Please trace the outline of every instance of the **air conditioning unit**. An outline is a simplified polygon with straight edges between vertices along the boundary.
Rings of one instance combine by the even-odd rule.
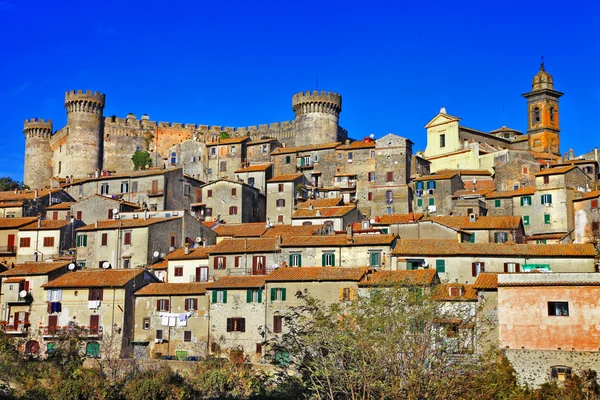
[[[155,343],[160,344],[158,343],[163,343],[163,339],[160,339],[156,338],[155,341]]]
[[[438,207],[434,205],[430,205],[429,207],[428,205],[428,211],[432,213],[435,212],[436,212],[437,208]]]

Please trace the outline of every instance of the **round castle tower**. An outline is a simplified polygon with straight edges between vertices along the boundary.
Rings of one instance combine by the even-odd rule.
[[[53,129],[53,125],[51,120],[45,121],[42,119],[33,118],[24,121],[25,149],[24,174],[23,183],[33,189],[40,189],[49,186],[52,175],[52,152],[50,146],[50,140]]]
[[[342,96],[334,92],[316,91],[312,92],[308,91],[305,93],[301,92],[294,95],[292,99],[292,108],[295,114],[294,126],[296,146],[314,144],[319,144],[330,143],[340,141],[339,115],[342,109]]]
[[[72,176],[76,178],[84,178],[96,172],[102,165],[103,133],[103,111],[105,103],[105,94],[97,92],[77,90],[65,93],[65,107],[67,111],[67,156],[62,166],[60,176]]]

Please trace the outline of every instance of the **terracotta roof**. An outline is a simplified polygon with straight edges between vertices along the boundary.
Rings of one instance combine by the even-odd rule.
[[[257,223],[252,223],[230,224],[221,224],[213,228],[213,230],[218,236],[233,237],[259,237],[267,230],[266,223],[262,222]]]
[[[215,142],[207,142],[206,144],[207,146],[224,145],[232,144],[241,143],[249,139],[247,138],[249,137],[234,137],[232,138],[220,139],[219,141]]]
[[[459,174],[455,171],[449,171],[445,172],[437,173],[434,174],[421,176],[417,178],[413,179],[413,181],[428,181],[444,179],[450,179]]]
[[[478,216],[474,222],[470,222],[470,216],[433,216],[422,219],[422,221],[434,221],[449,227],[460,230],[494,230],[517,229],[521,226],[521,216]]]
[[[423,218],[424,214],[420,213],[410,213],[408,214],[385,214],[381,216],[375,218],[375,224],[405,224],[414,223],[419,220]]]
[[[215,246],[209,246],[205,247],[189,248],[189,254],[185,255],[185,247],[179,248],[168,254],[165,259],[169,260],[198,259],[207,259],[209,254],[211,250]]]
[[[477,293],[472,284],[466,284],[451,283],[447,284],[440,284],[436,286],[432,294],[432,299],[438,301],[477,301]],[[450,296],[450,288],[457,287],[461,289],[461,296]]]
[[[495,190],[492,186],[491,188],[487,188],[472,190],[460,190],[453,193],[452,197],[455,198],[473,196],[484,197]],[[492,185],[493,187],[493,182],[492,181]]]
[[[270,163],[267,164],[251,165],[244,168],[239,169],[235,171],[235,173],[254,172],[263,172],[270,168],[273,165]]]
[[[297,208],[300,209],[309,208],[311,204],[314,207],[312,208],[330,207],[341,205],[343,205],[343,197],[335,198],[313,199],[307,200],[303,202],[298,204]]]
[[[260,238],[228,238],[221,241],[210,250],[210,255],[221,254],[244,253],[263,253],[267,252],[269,253],[278,251],[277,244],[277,237],[262,237]]]
[[[345,235],[326,235],[304,236],[291,236],[283,239],[281,247],[301,247],[334,246],[350,246],[373,245],[391,245],[396,240],[397,236],[388,234],[368,234],[364,235],[354,235],[352,240],[350,243]]]
[[[585,192],[583,195],[583,196],[579,198],[573,199],[573,201],[579,201],[593,199],[600,197],[600,190],[593,190],[595,191]]]
[[[284,175],[279,175],[272,178],[267,181],[267,183],[284,182],[288,182],[293,181],[301,177],[302,177],[303,174],[286,174]]]
[[[495,243],[459,243],[454,239],[399,239],[395,247],[392,252],[393,255],[402,257],[409,256],[437,256],[441,255],[450,256],[478,255],[497,256],[513,256],[518,257],[522,256],[537,257],[593,257],[597,254],[593,245],[589,243],[583,244],[551,244],[541,245],[533,244]]]
[[[0,218],[0,229],[14,229],[25,226],[37,221],[37,217],[21,217],[19,218]]]
[[[78,203],[76,202],[64,202],[56,204],[45,208],[47,209],[45,210],[70,210],[71,205]]]
[[[535,186],[525,186],[516,190],[508,191],[492,191],[486,195],[486,199],[508,198],[522,196],[531,195],[535,194]]]
[[[359,286],[361,287],[384,286],[428,286],[433,284],[436,280],[436,273],[435,269],[420,269],[418,270],[407,270],[385,271],[378,271],[373,274],[368,274],[360,281]]]
[[[97,221],[97,227],[94,223],[77,229],[78,232],[85,231],[106,230],[124,228],[122,229],[133,228],[147,227],[151,225],[176,220],[180,217],[162,218],[150,218],[146,219],[142,218],[132,219],[108,220]]]
[[[357,206],[353,205],[351,206],[323,207],[315,208],[311,209],[307,208],[299,208],[292,214],[292,218],[311,218],[334,217],[341,217],[355,210]]]
[[[263,287],[265,282],[266,276],[262,275],[262,276],[256,275],[258,276],[224,276],[220,278],[214,282],[210,283],[207,288],[208,290],[215,289],[257,288]]]
[[[288,236],[308,236],[318,234],[320,230],[325,226],[323,225],[304,225],[300,226],[286,225],[274,225],[267,230],[262,236],[264,237],[277,236],[287,237]]]
[[[559,240],[565,237],[568,233],[566,232],[560,232],[556,233],[546,233],[534,234],[526,237],[527,240],[534,240],[551,239],[555,239]]]
[[[541,176],[552,175],[563,174],[568,172],[578,167],[572,165],[568,165],[566,166],[565,166],[550,168],[542,170],[534,174],[536,176]]]
[[[307,281],[360,281],[370,268],[365,267],[355,268],[327,267],[280,267],[271,272],[266,278],[266,282],[284,282]]]
[[[167,270],[168,268],[168,261],[167,259],[163,259],[163,260],[149,266],[148,268],[152,270]]]
[[[281,147],[274,150],[270,155],[280,155],[299,152],[319,150],[334,148],[341,144],[339,142],[331,142],[333,143],[328,143],[316,145],[311,145],[292,147]]]
[[[274,138],[265,138],[263,139],[255,140],[251,140],[251,141],[247,143],[247,146],[257,145],[259,144],[270,143],[278,140]]]
[[[498,273],[480,273],[477,278],[473,284],[473,288],[477,290],[496,289],[498,288]]]
[[[3,283],[19,283],[24,281],[26,279],[18,277],[13,277],[15,278],[8,278],[4,279]]]
[[[546,159],[557,160],[561,158],[561,157],[550,153],[540,152],[536,152],[532,151],[530,152],[535,158]]]
[[[132,207],[136,207],[138,208],[141,206],[137,204],[127,201],[120,199],[114,198],[107,195],[94,194],[77,202],[72,204],[80,204],[90,199],[97,197],[101,198],[105,200],[116,202],[125,205]]]
[[[509,132],[516,132],[520,134],[522,134],[523,133],[517,130],[505,126],[501,126],[503,127],[490,131],[490,133],[494,133]]]
[[[181,167],[176,168],[171,168],[167,169],[159,168],[150,168],[152,169],[134,171],[118,173],[113,173],[109,175],[102,176],[89,178],[79,179],[74,179],[74,183],[64,184],[66,183],[61,184],[61,187],[66,187],[92,181],[98,181],[116,179],[128,177],[134,178],[138,178],[148,176],[152,176],[161,175],[179,170],[183,171]]]
[[[41,275],[45,275],[53,271],[67,266],[71,262],[67,261],[57,261],[55,262],[31,262],[19,264],[15,265],[15,267],[1,273],[0,272],[0,276],[18,276]]]
[[[365,149],[371,149],[376,147],[376,142],[374,141],[367,141],[362,140],[358,141],[355,141],[349,144],[348,145],[344,144],[337,146],[336,150],[344,150]]]
[[[194,283],[151,283],[136,291],[135,296],[150,296],[173,295],[182,295],[205,294],[208,283],[192,282]]]
[[[99,269],[89,268],[91,269],[80,270],[75,272],[71,272],[61,276],[41,286],[47,288],[76,288],[99,287],[123,287],[130,281],[140,274],[144,273],[144,269]]]
[[[0,202],[30,200],[35,198],[36,190],[18,190],[16,194],[14,190],[12,191],[4,191],[0,192]],[[38,194],[38,198],[44,197],[51,193],[55,193],[63,190],[59,188],[53,189],[45,189],[37,190]]]
[[[21,231],[25,231],[48,230],[55,230],[60,229],[65,226],[69,224],[70,222],[66,220],[41,220],[41,225],[42,226],[38,227],[37,217],[35,221],[19,229]]]
[[[442,174],[451,174],[453,173],[458,174],[462,176],[466,175],[469,176],[490,176],[493,174],[489,171],[484,169],[479,170],[471,169],[444,169],[436,171],[435,175]]]
[[[23,202],[22,201],[19,201],[15,202],[0,202],[0,208],[12,208],[21,207],[23,206]]]

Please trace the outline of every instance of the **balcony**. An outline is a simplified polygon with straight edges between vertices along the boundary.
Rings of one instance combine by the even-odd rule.
[[[26,324],[21,322],[16,326],[14,325],[10,325],[8,322],[4,321],[0,321],[0,330],[6,334],[8,335],[12,335],[16,336],[21,335],[27,335],[29,331],[30,324],[28,323]]]
[[[150,197],[159,197],[164,196],[164,193],[165,192],[156,190],[155,192],[154,190],[149,192],[148,192],[147,196]]]
[[[70,335],[72,334],[81,338],[96,339],[102,339],[103,335],[103,326],[82,326],[71,325],[67,326],[42,326],[40,329],[43,337],[48,338],[53,338]]]
[[[0,254],[7,255],[12,255],[16,254],[17,247],[15,246],[0,246]]]

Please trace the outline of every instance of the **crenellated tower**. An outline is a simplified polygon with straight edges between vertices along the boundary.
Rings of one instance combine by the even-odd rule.
[[[97,169],[102,168],[103,144],[103,111],[105,103],[105,97],[103,93],[79,90],[67,92],[65,96],[65,107],[67,111],[67,155],[58,176],[72,176],[76,178],[84,178],[95,173]]]
[[[308,91],[305,93],[301,92],[294,95],[292,99],[292,108],[295,114],[294,126],[296,146],[312,144],[320,144],[346,140],[345,131],[339,127],[339,116],[342,109],[342,96],[334,92],[316,91],[312,92]]]
[[[50,141],[53,130],[53,125],[51,120],[45,121],[43,119],[33,118],[24,121],[25,149],[24,174],[23,183],[33,189],[40,189],[49,186],[52,175],[52,152],[50,146]]]

